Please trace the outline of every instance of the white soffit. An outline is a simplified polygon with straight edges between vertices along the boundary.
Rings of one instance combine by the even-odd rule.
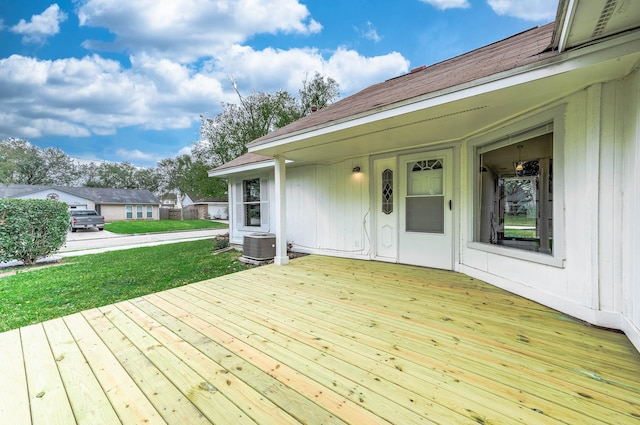
[[[558,46],[561,51],[639,27],[640,23],[640,1],[636,0],[570,0],[565,2],[566,8],[563,27]]]

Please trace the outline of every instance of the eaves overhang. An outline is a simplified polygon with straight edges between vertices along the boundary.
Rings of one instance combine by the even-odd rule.
[[[233,175],[241,174],[249,172],[254,172],[257,170],[261,170],[270,169],[274,167],[275,160],[269,160],[265,161],[247,164],[230,168],[215,169],[208,172],[208,177],[227,177]]]

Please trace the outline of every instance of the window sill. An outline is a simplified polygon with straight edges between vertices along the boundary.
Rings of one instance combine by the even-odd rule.
[[[521,260],[560,268],[564,268],[565,259],[551,255],[522,250],[518,249],[478,242],[467,242],[467,248]]]

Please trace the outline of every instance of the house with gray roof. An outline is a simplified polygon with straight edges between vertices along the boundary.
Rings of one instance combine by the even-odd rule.
[[[48,186],[37,185],[9,185],[0,187],[0,198],[41,199],[54,199],[68,204],[70,209],[94,209],[104,216],[107,222],[134,219],[155,220],[159,219],[160,202],[150,190],[76,187]]]
[[[287,247],[299,252],[454,270],[485,281],[595,325],[622,330],[640,348],[640,148],[640,1],[560,0],[555,21],[442,62],[421,67],[358,92],[250,143],[248,154],[209,172],[210,176],[229,178],[230,240],[236,244],[256,231],[276,234],[275,264],[288,264]],[[527,200],[526,208],[514,208],[512,192]]]

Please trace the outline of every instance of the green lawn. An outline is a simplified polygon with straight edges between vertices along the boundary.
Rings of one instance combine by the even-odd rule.
[[[227,274],[249,268],[236,261],[241,254],[235,250],[213,255],[213,241],[204,240],[125,250],[62,259],[62,265],[22,272],[0,278],[0,332],[132,298]]]
[[[115,233],[122,234],[135,234],[161,232],[204,229],[227,228],[228,224],[207,220],[132,220],[128,221],[118,221],[105,224],[105,230]]]

